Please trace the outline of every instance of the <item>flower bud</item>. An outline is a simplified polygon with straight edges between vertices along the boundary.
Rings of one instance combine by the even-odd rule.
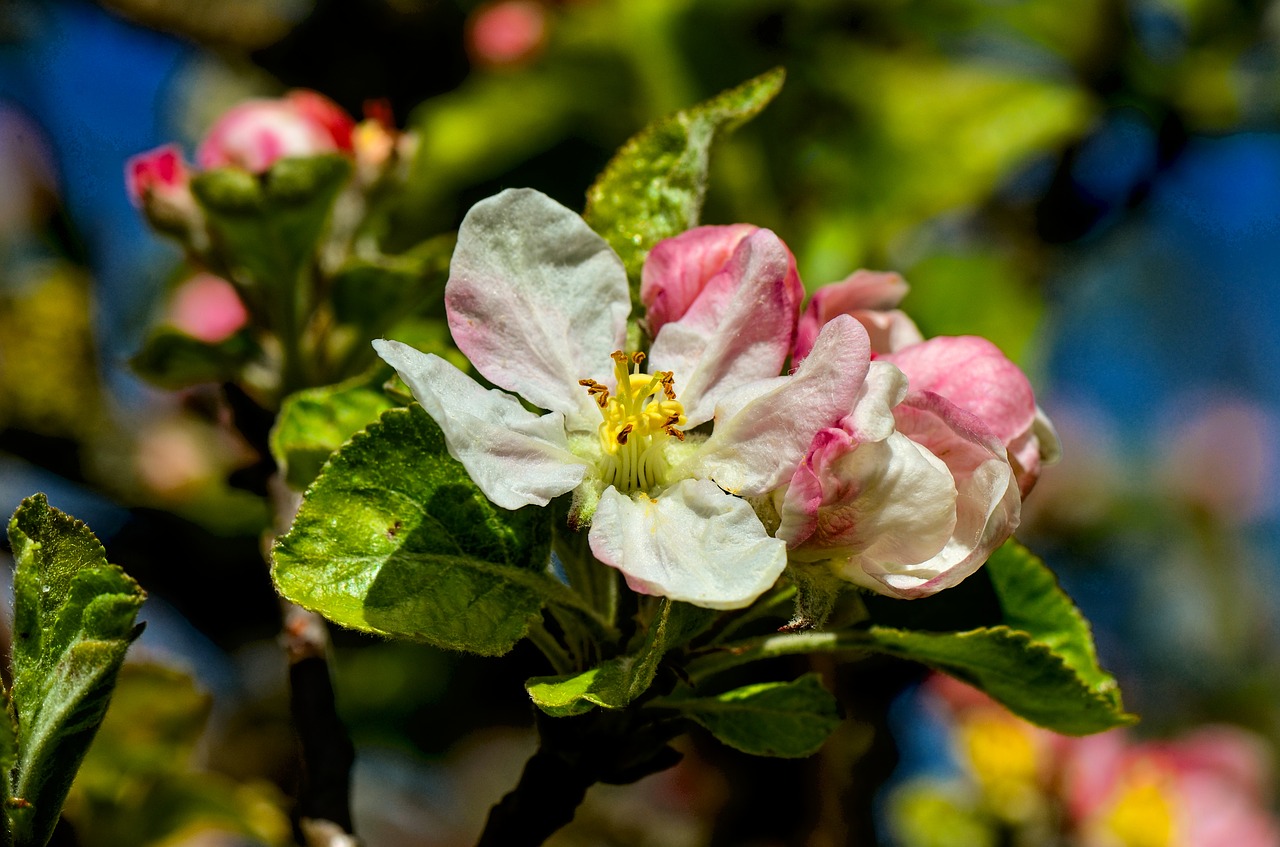
[[[182,236],[194,237],[203,231],[203,216],[191,192],[189,172],[177,145],[168,144],[129,158],[125,167],[126,190],[132,202],[142,209],[152,223],[159,229]]]
[[[202,168],[236,166],[254,173],[264,173],[279,159],[292,156],[309,156],[335,152],[351,152],[354,120],[336,104],[324,96],[312,91],[296,90],[279,99],[253,99],[237,105],[221,116],[211,129],[197,151],[197,160]]]

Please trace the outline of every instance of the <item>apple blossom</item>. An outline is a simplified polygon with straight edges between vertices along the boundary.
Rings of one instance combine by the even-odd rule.
[[[908,391],[907,379],[897,367],[884,361],[873,361],[856,404],[838,426],[820,430],[786,489],[774,495],[781,520],[776,536],[787,541],[791,560],[824,565],[842,579],[883,594],[907,599],[925,596],[954,585],[975,571],[1017,528],[1021,503],[1015,479],[1002,447],[980,419],[931,391]]]
[[[1048,418],[1037,405],[1028,378],[990,340],[974,337],[940,337],[924,340],[914,322],[897,307],[908,292],[908,284],[897,274],[859,270],[843,281],[826,286],[816,291],[800,320],[792,360],[802,362],[819,328],[837,314],[850,314],[862,323],[870,335],[873,355],[894,363],[907,375],[912,391],[931,391],[983,419],[1008,451],[1024,498],[1038,479],[1042,465],[1055,463],[1060,456],[1060,441]]]
[[[622,571],[632,589],[716,609],[745,607],[773,584],[786,565],[786,542],[769,534],[746,499],[771,493],[792,475],[817,431],[852,407],[870,364],[866,332],[851,318],[837,318],[823,328],[807,361],[791,376],[777,376],[789,352],[795,318],[788,251],[771,231],[755,230],[733,249],[714,307],[695,308],[661,328],[651,347],[647,374],[643,354],[623,352],[630,304],[627,278],[620,259],[579,216],[534,190],[506,190],[472,207],[461,225],[444,298],[449,324],[458,347],[497,389],[487,390],[444,360],[394,341],[373,342],[442,429],[449,450],[493,503],[512,510],[574,492],[573,522],[590,526],[588,540],[597,559]],[[508,390],[547,412],[528,411]],[[694,429],[715,419],[710,435]]]
[[[236,166],[255,173],[263,173],[281,158],[292,156],[310,156],[334,152],[351,152],[354,120],[336,104],[322,95],[308,90],[295,90],[278,99],[253,99],[231,108],[216,121],[197,150],[197,162],[205,169],[227,166]]]

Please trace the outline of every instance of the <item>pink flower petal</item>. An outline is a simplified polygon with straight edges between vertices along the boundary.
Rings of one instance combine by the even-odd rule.
[[[727,264],[741,241],[759,228],[748,224],[697,227],[660,242],[650,250],[642,270],[640,297],[647,311],[646,316],[651,334],[656,335],[666,323],[681,319],[710,280]]]
[[[711,419],[717,401],[727,393],[748,382],[778,375],[787,357],[794,328],[796,303],[788,279],[790,258],[784,244],[769,230],[757,230],[741,240],[727,263],[705,285],[684,315],[678,320],[664,324],[649,350],[653,369],[673,371],[676,388],[691,428]]]
[[[887,353],[921,341],[923,337],[909,317],[896,308],[908,291],[907,283],[897,273],[860,270],[840,282],[823,286],[815,292],[799,322],[793,355],[797,363],[807,356],[821,327],[838,314],[849,314],[861,322],[868,331],[873,353]]]

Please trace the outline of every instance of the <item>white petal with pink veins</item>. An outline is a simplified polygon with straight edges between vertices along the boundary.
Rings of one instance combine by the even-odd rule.
[[[599,422],[598,410],[577,381],[588,377],[612,385],[610,352],[623,348],[630,305],[627,275],[614,251],[576,214],[538,191],[512,188],[474,205],[461,225],[444,296],[453,339],[479,372],[494,384],[517,393],[539,407],[563,413],[571,430],[592,430]]]
[[[629,497],[611,487],[605,491],[592,522],[588,541],[597,559],[622,571],[633,590],[716,609],[745,608],[774,584],[786,565],[785,542],[769,536],[752,508],[742,499],[728,495],[708,480],[685,480],[665,490],[656,500],[640,492]]]
[[[567,449],[563,415],[555,412],[540,416],[525,409],[515,397],[495,389],[487,390],[440,357],[424,353],[397,341],[377,340],[372,343],[381,357],[392,365],[409,386],[417,400],[442,429],[450,455],[459,461],[490,501],[503,508],[514,509],[527,505],[545,505],[553,498],[576,488],[587,472],[588,464]]]

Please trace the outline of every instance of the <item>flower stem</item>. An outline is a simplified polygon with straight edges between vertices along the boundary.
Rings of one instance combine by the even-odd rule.
[[[767,635],[723,645],[712,651],[706,652],[689,662],[685,669],[688,678],[695,683],[728,669],[755,661],[782,656],[822,652],[833,652],[864,649],[872,642],[867,633],[858,631],[839,632],[805,632]]]

